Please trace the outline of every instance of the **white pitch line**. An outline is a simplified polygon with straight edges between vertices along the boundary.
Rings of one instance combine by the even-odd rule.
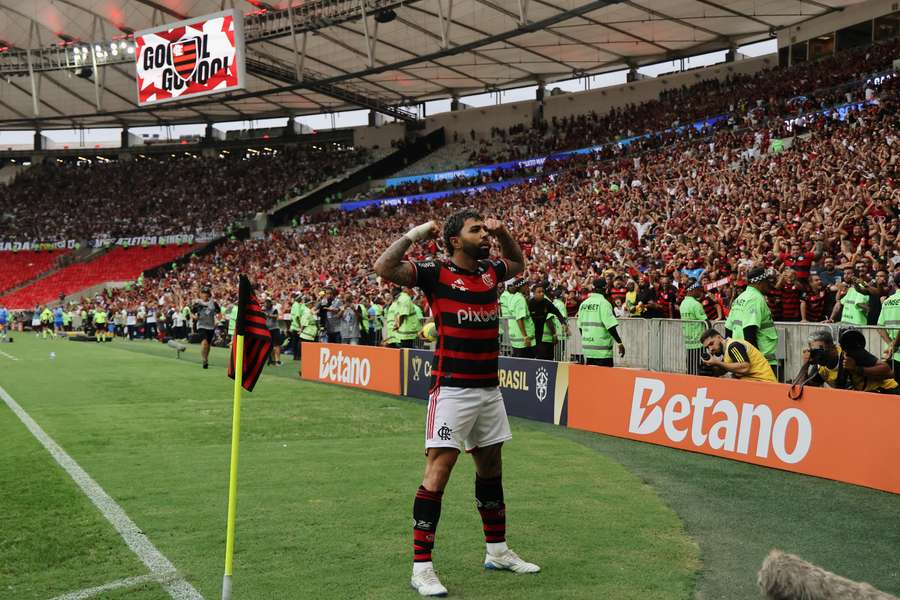
[[[1,355],[13,361],[17,361],[20,360],[16,357],[7,353],[0,351],[0,355]]]
[[[102,514],[114,527],[128,546],[149,569],[151,576],[162,577],[176,571],[174,566],[152,543],[123,510],[88,473],[51,438],[4,389],[0,386],[0,396],[40,443],[47,449],[56,461],[70,476]],[[187,581],[180,577],[161,583],[173,600],[203,600],[203,596]]]
[[[149,574],[122,579],[99,586],[87,588],[55,597],[50,600],[85,600],[101,594],[107,591],[130,588],[149,582],[156,581],[161,583],[178,575],[174,572],[165,576]]]

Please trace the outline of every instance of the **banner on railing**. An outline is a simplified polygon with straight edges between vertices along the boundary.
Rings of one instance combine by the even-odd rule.
[[[345,344],[324,344],[304,341],[302,347],[303,357],[301,371],[301,378],[311,381],[337,384],[397,395],[401,394],[400,375],[400,351],[395,349]]]
[[[60,240],[62,241],[48,242],[31,241],[19,242],[0,242],[0,252],[38,251],[45,251],[63,249],[74,249],[77,245],[77,240]]]
[[[900,404],[896,397],[869,393],[807,388],[800,401],[788,399],[788,385],[709,378],[653,372],[574,365],[570,368],[570,390],[568,408],[568,426],[575,428],[851,483],[900,494],[900,471],[896,467],[896,458],[900,453],[900,438],[895,431],[895,423],[900,422]]]
[[[500,357],[498,371],[500,386],[508,415],[562,425],[566,425],[566,404],[569,378],[568,374],[569,364],[549,361]],[[421,350],[404,350],[402,380],[403,395],[427,400],[430,386],[433,352]]]

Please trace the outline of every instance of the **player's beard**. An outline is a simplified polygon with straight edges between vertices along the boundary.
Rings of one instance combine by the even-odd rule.
[[[490,255],[490,246],[484,247],[479,244],[472,244],[463,242],[462,250],[469,256],[477,260],[487,259]]]

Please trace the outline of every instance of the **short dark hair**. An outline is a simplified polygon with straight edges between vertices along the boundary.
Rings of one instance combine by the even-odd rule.
[[[483,220],[482,215],[473,208],[466,208],[452,214],[445,222],[443,228],[443,238],[447,254],[452,254],[453,250],[451,242],[451,238],[460,234],[467,219]]]
[[[703,332],[700,337],[700,341],[702,345],[706,340],[711,338],[715,336],[720,336],[722,335],[717,329],[711,328]]]

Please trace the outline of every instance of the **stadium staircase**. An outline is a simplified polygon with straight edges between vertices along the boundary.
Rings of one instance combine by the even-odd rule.
[[[108,283],[133,281],[143,272],[168,263],[198,248],[200,245],[173,245],[168,246],[134,247],[130,248],[120,247],[98,254],[92,254],[90,259],[85,262],[75,262],[52,272],[0,297],[0,304],[12,309],[25,309],[59,300],[60,296],[67,296]]]
[[[400,169],[417,161],[444,146],[445,142],[444,128],[439,128],[427,134],[417,137],[388,155],[365,166],[349,173],[340,178],[327,183],[272,210],[270,214],[277,223],[285,223],[297,214],[308,211],[326,203],[329,199],[344,197],[350,192],[391,175]]]

